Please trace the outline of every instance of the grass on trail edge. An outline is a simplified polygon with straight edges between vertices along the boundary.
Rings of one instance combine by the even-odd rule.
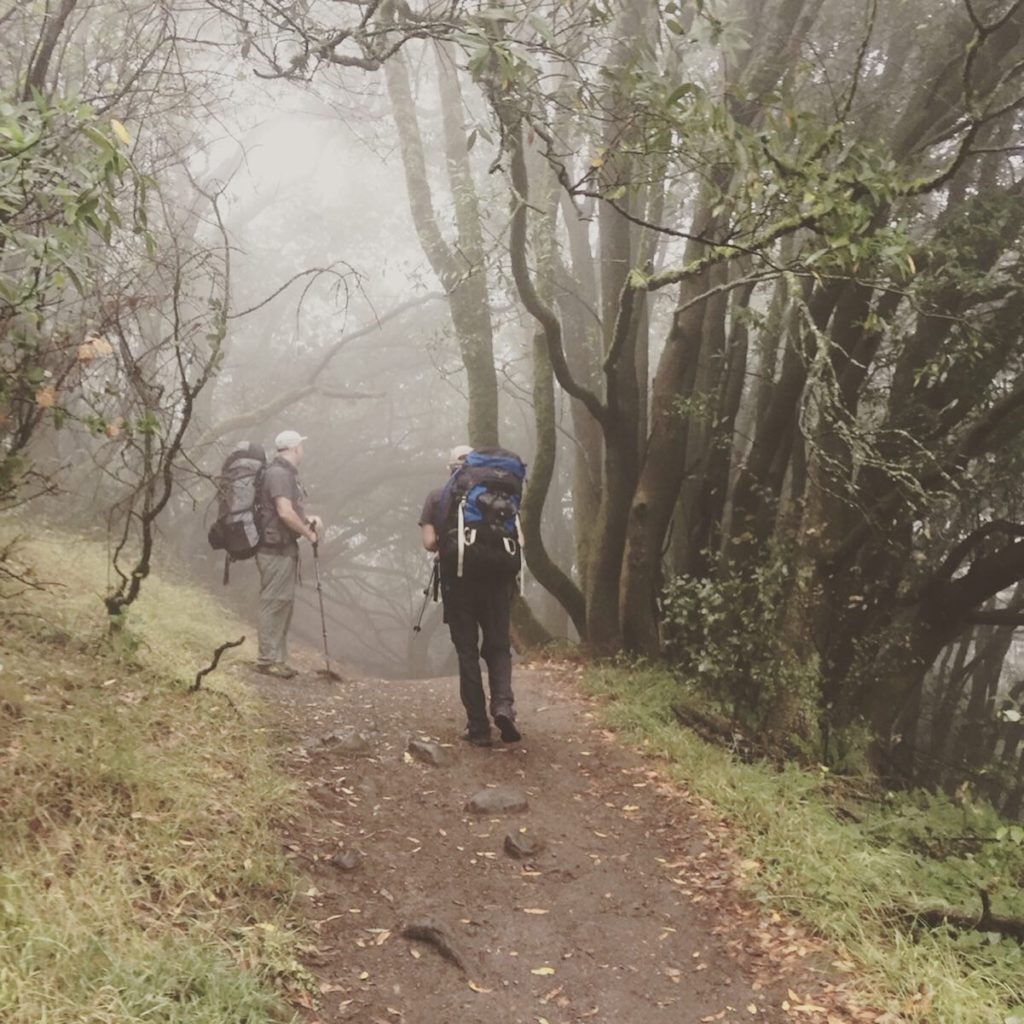
[[[297,797],[277,768],[256,707],[244,689],[219,670],[203,681],[231,698],[187,691],[198,669],[208,665],[215,647],[245,630],[202,592],[152,577],[127,616],[114,650],[109,642],[102,598],[107,580],[105,552],[100,544],[34,531],[33,540],[16,542],[4,567],[48,584],[40,591],[0,574],[0,962],[0,1019],[7,1024],[151,1024],[260,1024],[294,1019],[285,996],[311,993],[312,980],[297,962],[298,937],[288,926],[287,909],[298,882],[282,853],[274,824],[295,809]],[[0,523],[0,551],[16,536],[16,522]]]
[[[709,801],[730,821],[738,853],[758,867],[747,888],[769,913],[779,910],[797,919],[844,953],[856,966],[865,1000],[887,1011],[886,1021],[914,1020],[958,1024],[1024,1024],[1024,951],[1016,941],[996,935],[917,927],[905,915],[906,908],[979,908],[978,887],[987,886],[993,897],[993,913],[1024,917],[1024,846],[997,838],[1004,824],[987,806],[961,805],[927,794],[879,794],[877,798],[858,800],[826,772],[745,764],[678,725],[672,710],[684,684],[664,670],[595,665],[584,676],[584,685],[601,699],[603,718],[647,754],[665,760],[667,773],[694,794]]]

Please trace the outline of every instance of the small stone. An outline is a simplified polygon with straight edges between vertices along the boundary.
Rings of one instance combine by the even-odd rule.
[[[542,852],[545,847],[544,841],[536,835],[517,831],[506,834],[504,841],[504,850],[511,857],[522,860],[532,859]]]
[[[341,753],[359,755],[371,753],[371,745],[366,735],[353,729],[330,733],[322,737],[320,741],[320,747],[328,746]]]
[[[407,749],[410,755],[420,762],[436,767],[447,767],[451,762],[450,753],[437,743],[414,739],[410,739]]]
[[[485,815],[494,814],[513,813],[527,810],[529,805],[525,793],[512,787],[500,786],[492,789],[483,789],[474,794],[465,805],[465,809],[471,813]]]
[[[340,851],[332,856],[327,862],[340,871],[347,872],[354,871],[361,865],[363,858],[357,851],[349,849]]]

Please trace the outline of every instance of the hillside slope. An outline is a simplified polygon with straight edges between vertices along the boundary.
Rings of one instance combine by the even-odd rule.
[[[258,1023],[289,1018],[282,990],[308,981],[294,956],[296,942],[283,917],[296,881],[280,851],[276,824],[293,804],[292,784],[277,770],[257,709],[244,689],[220,674],[207,677],[223,694],[187,692],[197,670],[209,663],[214,647],[244,630],[193,588],[153,577],[116,642],[110,643],[102,601],[107,568],[101,545],[52,532],[17,541],[16,525],[7,520],[0,534],[0,551],[6,551],[0,589],[0,1017],[9,1024],[158,1021],[185,1024]]]

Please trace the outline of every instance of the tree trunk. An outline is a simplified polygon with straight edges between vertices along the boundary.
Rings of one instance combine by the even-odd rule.
[[[385,76],[395,118],[413,221],[424,253],[447,294],[452,320],[467,376],[469,441],[473,446],[493,445],[499,442],[497,381],[493,353],[493,337],[476,196],[470,174],[457,83],[453,71],[442,59],[441,92],[448,171],[455,199],[458,245],[455,251],[445,242],[435,216],[421,135],[404,55],[401,50],[385,63]]]

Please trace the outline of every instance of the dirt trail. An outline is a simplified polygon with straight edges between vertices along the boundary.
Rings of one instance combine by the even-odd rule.
[[[254,684],[280,714],[291,769],[308,789],[310,812],[287,836],[289,853],[312,880],[304,904],[318,942],[307,962],[319,979],[323,999],[310,1020],[400,1024],[687,1024],[704,1021],[825,1021],[810,1005],[794,1010],[793,989],[809,1005],[811,989],[826,985],[805,945],[794,938],[784,972],[766,950],[786,947],[764,941],[762,917],[739,900],[728,860],[707,837],[715,825],[698,804],[662,779],[655,764],[626,749],[604,729],[565,671],[517,668],[515,682],[523,743],[480,750],[459,740],[463,719],[455,680],[322,682],[315,677],[316,660],[310,659],[307,673],[286,683],[253,675]],[[469,813],[465,804],[478,790],[513,786],[529,799],[526,811],[493,815]],[[439,767],[416,760],[406,750],[411,738],[438,742],[451,764]],[[543,841],[544,850],[521,861],[503,849],[508,834]],[[437,930],[441,945],[401,935],[410,926]],[[465,969],[441,955],[445,941]],[[351,730],[360,731],[369,750],[345,750],[361,743]]]

